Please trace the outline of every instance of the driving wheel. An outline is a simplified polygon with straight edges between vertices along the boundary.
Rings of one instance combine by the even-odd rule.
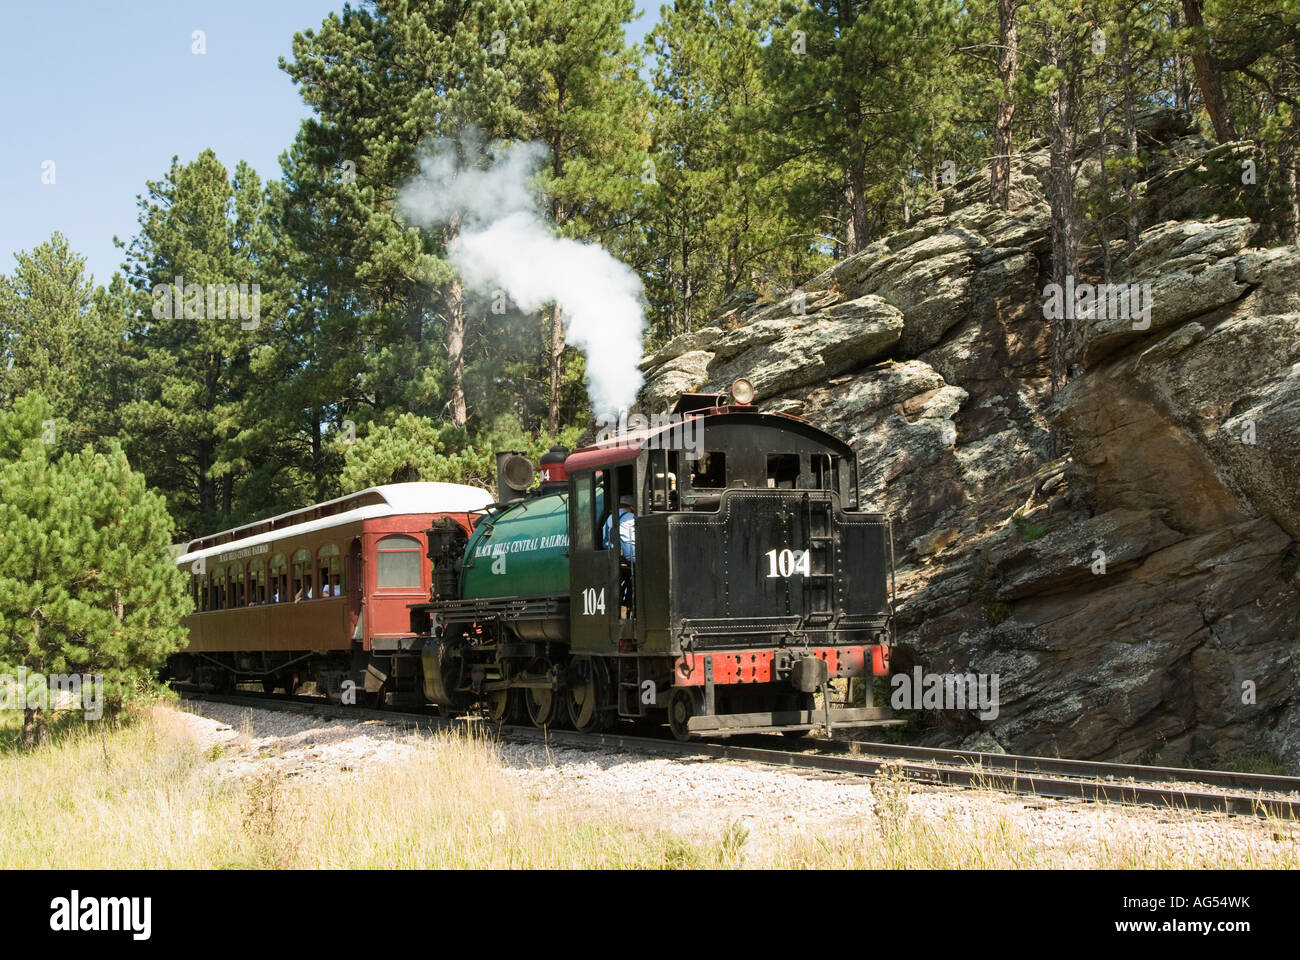
[[[608,671],[603,660],[584,657],[575,660],[570,671],[570,684],[565,696],[570,721],[576,730],[586,733],[598,733],[608,729],[614,721],[614,714],[609,708],[609,695],[610,685]]]
[[[562,697],[553,688],[526,687],[524,691],[524,698],[528,716],[533,725],[540,728],[557,726],[563,712]],[[550,677],[554,676],[553,666],[549,660],[543,659],[534,662],[534,673]]]

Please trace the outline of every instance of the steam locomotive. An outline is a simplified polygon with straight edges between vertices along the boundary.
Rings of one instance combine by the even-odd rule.
[[[893,537],[887,516],[858,509],[856,457],[848,445],[795,416],[757,411],[750,383],[739,379],[728,394],[683,394],[669,416],[621,430],[573,453],[554,447],[535,470],[517,454],[498,455],[499,500],[470,529],[450,515],[435,521],[427,536],[433,587],[428,601],[411,605],[410,640],[386,656],[372,650],[365,680],[371,693],[417,678],[425,700],[456,712],[481,704],[497,722],[527,719],[539,727],[568,723],[582,731],[603,731],[621,719],[666,719],[677,738],[777,731],[797,735],[815,727],[862,727],[890,722],[888,711],[872,704],[870,678],[889,674]],[[863,678],[865,706],[832,706],[828,683],[837,678]]]

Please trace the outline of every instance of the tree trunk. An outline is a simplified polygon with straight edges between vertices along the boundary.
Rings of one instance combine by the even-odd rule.
[[[312,407],[311,412],[311,425],[312,431],[311,446],[312,468],[318,502],[326,499],[324,489],[324,478],[322,468],[322,435],[320,419],[321,415],[319,409]]]
[[[49,741],[47,718],[44,711],[38,708],[24,708],[24,719],[21,743],[22,749],[31,750],[46,746]]]
[[[1282,139],[1283,152],[1281,158],[1287,203],[1287,231],[1289,243],[1293,245],[1300,244],[1300,185],[1297,168],[1300,157],[1300,151],[1296,148],[1300,140],[1300,110],[1293,110],[1289,135]],[[1300,39],[1293,44],[1292,81],[1293,85],[1300,81]]]
[[[1098,184],[1100,199],[1098,222],[1098,242],[1101,250],[1103,263],[1103,282],[1110,284],[1112,273],[1112,258],[1109,241],[1109,219],[1111,208],[1111,191],[1106,165],[1107,154],[1106,147],[1109,112],[1106,108],[1106,98],[1102,84],[1102,63],[1098,61],[1097,68],[1098,91],[1097,99],[1098,159],[1099,163]]]
[[[845,256],[851,256],[857,253],[867,244],[868,230],[868,214],[866,197],[865,164],[860,148],[854,148],[846,180],[845,197],[847,212],[845,247]]]
[[[683,214],[681,236],[682,278],[682,332],[690,333],[692,324],[692,287],[690,271],[690,246],[689,217]]]
[[[1190,103],[1190,89],[1187,77],[1186,64],[1186,59],[1180,50],[1175,50],[1172,57],[1174,105],[1177,110],[1188,110]],[[1181,23],[1177,8],[1169,10],[1169,25],[1172,33],[1177,33]]]
[[[1138,141],[1135,111],[1136,92],[1134,85],[1134,71],[1130,38],[1126,31],[1121,43],[1121,64],[1122,74],[1123,120],[1126,150],[1128,159],[1135,162],[1138,158]],[[1136,170],[1130,163],[1126,163],[1123,170],[1123,187],[1125,199],[1125,253],[1131,253],[1137,242],[1138,229],[1136,213],[1136,199],[1134,193]]]
[[[1287,231],[1289,245],[1300,245],[1300,186],[1297,175],[1297,153],[1293,143],[1289,150],[1290,155],[1286,160],[1285,175],[1287,192],[1289,197]]]
[[[729,239],[722,294],[722,298],[729,296],[737,290],[740,280],[740,234],[733,230]]]
[[[1209,37],[1205,36],[1203,46],[1199,44],[1192,54],[1192,59],[1203,101],[1212,123],[1217,141],[1221,143],[1237,140],[1238,135],[1232,120],[1222,88],[1221,77],[1215,60],[1210,51]],[[1203,31],[1202,0],[1182,0],[1182,7],[1189,27]]]
[[[1010,161],[1012,145],[1014,112],[1015,108],[1013,88],[1018,70],[1019,52],[1016,15],[1020,0],[997,0],[999,37],[998,74],[1001,89],[996,111],[994,130],[993,155],[991,165],[989,203],[1006,211],[1009,206]]]
[[[549,384],[548,425],[550,435],[558,434],[560,427],[560,404],[563,382],[563,358],[565,343],[562,309],[559,304],[554,304],[552,309],[548,350]],[[563,174],[563,137],[558,135],[551,141],[552,163],[552,175],[557,179]],[[554,197],[551,203],[551,218],[557,228],[566,220],[566,212],[560,198]],[[558,99],[562,110],[564,102],[564,92],[562,88]]]
[[[449,404],[453,424],[459,428],[467,424],[467,408],[464,390],[464,357],[465,323],[463,288],[459,280],[452,280],[448,285],[446,296],[447,314],[446,346],[452,380]]]
[[[552,309],[550,329],[549,356],[549,369],[550,389],[548,417],[549,434],[556,435],[560,428],[560,399],[563,376],[563,357],[565,345],[562,308],[556,303]]]
[[[207,441],[200,441],[199,446],[197,469],[198,473],[198,504],[199,512],[204,515],[209,515],[215,511],[216,502],[215,489],[215,481],[208,475],[213,462],[212,444]]]
[[[28,687],[21,692],[24,709],[24,720],[21,738],[21,749],[29,750],[45,744],[48,740],[44,714],[40,709],[28,706],[29,701],[27,695],[30,688],[30,673],[28,673]],[[41,613],[39,607],[31,612],[32,626],[32,646],[36,649],[40,648]],[[49,678],[43,678],[47,683]]]
[[[1062,291],[1066,289],[1067,279],[1077,273],[1077,239],[1074,206],[1075,91],[1073,66],[1068,62],[1059,37],[1049,25],[1044,29],[1048,62],[1060,69],[1065,79],[1052,90],[1048,100],[1048,119],[1050,148],[1049,201],[1051,212],[1051,236],[1052,280]],[[1072,322],[1064,316],[1052,322],[1050,366],[1051,391],[1053,395],[1064,385],[1074,339]],[[1056,454],[1061,453],[1058,437]]]

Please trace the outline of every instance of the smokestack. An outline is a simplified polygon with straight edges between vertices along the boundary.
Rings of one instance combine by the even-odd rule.
[[[570,452],[566,447],[556,444],[541,459],[539,465],[539,476],[540,482],[539,493],[544,495],[567,490],[568,475],[565,467],[565,463]]]
[[[497,502],[508,503],[523,499],[534,478],[534,467],[523,452],[513,451],[503,451],[496,454],[497,468]]]

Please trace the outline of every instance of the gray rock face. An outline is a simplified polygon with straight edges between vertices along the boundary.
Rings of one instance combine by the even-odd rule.
[[[643,359],[639,367],[644,371],[651,370],[688,353],[707,350],[724,335],[719,327],[706,327],[676,337],[657,352]]]
[[[644,408],[653,412],[665,412],[670,409],[682,393],[697,392],[708,380],[708,367],[714,355],[706,350],[692,350],[676,356],[654,368],[653,377],[642,390],[641,403]]]
[[[1055,398],[1050,393],[1044,285],[1051,275],[1048,213],[1040,183],[1046,172],[1046,144],[1031,144],[1012,164],[1013,202],[1009,212],[988,207],[983,177],[961,182],[931,203],[923,219],[827,270],[780,303],[742,298],[727,307],[725,324],[680,338],[647,361],[646,407],[666,408],[685,384],[723,390],[735,375],[754,380],[762,408],[795,413],[850,441],[859,457],[861,503],[893,516],[899,592],[895,669],[995,673],[1000,677],[1000,713],[986,722],[969,712],[936,714],[926,741],[995,746],[1018,752],[1211,765],[1261,751],[1300,771],[1300,248],[1251,249],[1257,226],[1229,207],[1216,211],[1206,171],[1249,150],[1248,144],[1213,147],[1195,135],[1185,115],[1153,110],[1138,123],[1151,153],[1141,194],[1141,235],[1131,254],[1116,259],[1115,284],[1150,284],[1149,324],[1101,311],[1085,319],[1084,367]]]
[[[722,391],[738,376],[749,378],[760,396],[774,396],[854,368],[879,358],[897,342],[905,323],[897,310],[877,297],[864,297],[804,315],[770,316],[725,336],[714,344],[714,357],[709,367],[709,387]]]
[[[1255,264],[1241,265],[1236,256],[1258,228],[1244,218],[1214,223],[1189,222],[1161,224],[1148,230],[1124,263],[1123,274],[1115,285],[1123,290],[1137,285],[1144,288],[1138,297],[1149,302],[1149,314],[1135,319],[1130,311],[1103,310],[1097,319],[1088,319],[1088,346],[1086,356],[1090,363],[1123,346],[1161,332],[1238,300],[1250,285],[1239,277]]]

